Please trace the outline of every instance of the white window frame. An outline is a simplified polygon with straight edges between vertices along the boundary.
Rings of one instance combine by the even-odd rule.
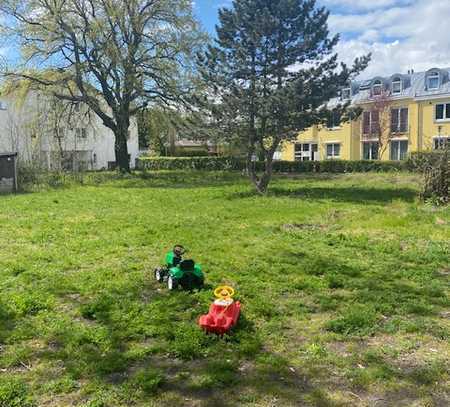
[[[447,112],[447,105],[450,105],[450,102],[446,102],[448,103],[437,103],[435,104],[434,113],[434,118],[435,122],[450,122],[450,118],[446,118]],[[443,117],[442,119],[438,119],[437,116],[437,106],[441,106],[442,105],[443,107]]]
[[[351,88],[344,88],[343,90],[342,88],[341,95],[341,99],[344,100],[350,100],[351,98]],[[347,93],[348,91],[348,97],[344,95],[346,94],[344,93]]]
[[[329,142],[325,144],[326,152],[325,150],[327,159],[339,159],[341,155],[341,152],[342,146],[340,142]],[[335,147],[337,144],[339,147],[339,155],[336,155],[335,152]],[[332,149],[332,155],[329,155],[328,152],[328,146],[333,146]]]
[[[402,93],[403,88],[403,84],[401,78],[397,78],[399,77],[393,79],[392,84],[391,90],[393,95],[397,95]],[[394,86],[396,84],[400,84],[399,91],[395,91]]]
[[[363,160],[366,160],[366,159],[364,156],[364,145],[367,144],[371,145],[374,144],[378,144],[377,157],[378,158],[373,158],[372,152],[372,148],[369,147],[369,157],[367,160],[379,160],[379,150],[380,150],[378,141],[363,141],[362,144],[362,148],[361,155]]]
[[[381,81],[380,80],[376,80],[372,87],[372,96],[380,96],[382,95],[383,85]],[[376,88],[380,88],[379,93],[376,93],[375,90]]]
[[[440,73],[438,72],[432,72],[427,75],[427,90],[435,90],[439,89],[440,85]],[[437,86],[435,87],[431,87],[430,84],[431,80],[437,78]]]
[[[406,139],[398,139],[396,140],[391,140],[390,143],[390,150],[391,150],[389,155],[391,160],[397,161],[401,161],[406,159],[409,151],[409,141]],[[404,159],[401,158],[401,151],[399,147],[398,149],[398,154],[396,158],[392,159],[392,144],[394,143],[398,143],[399,145],[400,146],[402,142],[406,142],[407,144],[407,146],[406,155]]]
[[[372,131],[372,127],[375,122],[376,125],[376,121],[374,120],[373,119],[373,110],[365,110],[362,115],[361,128],[361,134],[366,137],[370,136],[374,139],[378,139],[378,138]],[[369,133],[364,133],[364,113],[369,113]]]
[[[308,141],[310,142],[296,142],[295,145],[301,146],[301,147],[300,151],[296,151],[294,146],[294,160],[297,161],[318,161],[319,159],[319,152],[318,143],[313,141]],[[303,146],[308,145],[308,150],[305,150]],[[316,146],[315,151],[314,150],[314,146]],[[313,160],[313,156],[314,154],[314,158]]]
[[[397,129],[392,133],[399,133],[401,134],[408,133],[409,125],[409,108],[407,107],[392,107],[390,113],[392,116],[392,111],[395,110],[397,110]],[[406,109],[408,113],[407,118],[406,126],[406,130],[405,131],[401,131],[401,111],[404,109]],[[392,118],[391,120],[391,133],[392,131]]]

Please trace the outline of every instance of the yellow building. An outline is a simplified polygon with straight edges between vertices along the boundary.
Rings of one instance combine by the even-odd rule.
[[[426,72],[402,74],[395,74],[388,78],[378,77],[365,81],[352,83],[349,87],[341,90],[340,96],[331,100],[327,106],[331,113],[327,125],[316,125],[299,134],[295,142],[287,142],[282,146],[281,159],[289,161],[300,160],[304,161],[333,159],[354,160],[401,160],[407,158],[410,152],[427,151],[440,148],[450,140],[450,69],[441,69],[433,68]],[[347,104],[352,107],[358,107],[363,111],[354,121],[342,123],[333,110]]]

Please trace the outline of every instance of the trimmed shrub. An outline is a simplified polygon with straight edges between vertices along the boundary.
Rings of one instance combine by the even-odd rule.
[[[208,170],[212,171],[219,170],[241,170],[245,168],[245,160],[238,157],[140,157],[137,161],[137,168],[143,170],[151,170],[155,171],[162,170]]]
[[[374,172],[406,171],[410,169],[410,164],[406,161],[356,161],[334,160],[328,160],[326,161],[275,161],[273,165],[274,172],[279,173],[305,173],[320,172],[329,173]],[[216,171],[227,170],[243,170],[247,167],[244,157],[142,157],[137,160],[137,167],[142,170],[203,170]],[[257,169],[262,169],[264,164],[261,162],[255,162]]]

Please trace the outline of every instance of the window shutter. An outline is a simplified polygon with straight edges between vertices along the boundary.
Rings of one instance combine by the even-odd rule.
[[[408,130],[408,108],[402,108],[400,111],[400,132],[407,132]]]

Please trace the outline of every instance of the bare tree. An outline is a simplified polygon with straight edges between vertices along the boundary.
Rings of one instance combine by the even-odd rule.
[[[390,92],[384,89],[377,95],[373,95],[370,107],[363,114],[363,136],[369,139],[376,139],[378,144],[378,157],[380,158],[384,156],[392,139],[402,134],[406,134],[408,130],[408,108],[394,107]]]

